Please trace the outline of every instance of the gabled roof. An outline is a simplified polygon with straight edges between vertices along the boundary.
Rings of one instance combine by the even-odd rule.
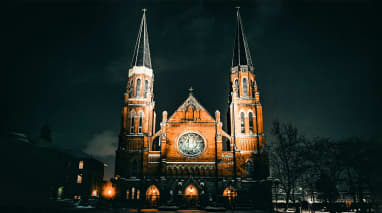
[[[132,60],[131,65],[131,67],[136,66],[144,66],[148,68],[152,69],[150,53],[149,43],[147,27],[146,14],[146,9],[143,9],[143,15],[142,17],[138,35],[136,43]]]
[[[249,49],[247,41],[242,24],[239,8],[237,10],[237,26],[234,44],[233,54],[232,63],[232,67],[233,67],[241,65],[253,66],[252,60]]]
[[[189,106],[192,105],[196,108],[194,110],[202,111],[206,113],[207,117],[203,120],[208,120],[215,121],[214,117],[211,116],[208,112],[197,100],[192,94],[191,91],[188,97],[177,109],[169,118],[168,121],[171,121],[177,112],[182,111],[186,111]]]

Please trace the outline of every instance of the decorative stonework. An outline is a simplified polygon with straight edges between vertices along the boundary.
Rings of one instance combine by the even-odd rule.
[[[132,64],[129,70],[129,77],[122,112],[122,125],[116,159],[115,185],[121,193],[120,201],[128,206],[135,205],[138,199],[148,203],[144,204],[155,208],[160,205],[172,205],[181,206],[190,201],[190,195],[197,199],[193,207],[200,207],[207,206],[213,202],[232,201],[232,193],[241,196],[242,203],[254,203],[258,205],[269,202],[271,198],[267,193],[269,187],[264,173],[263,179],[254,181],[252,177],[257,172],[255,168],[258,162],[254,156],[260,154],[265,141],[264,137],[262,107],[260,103],[260,97],[254,73],[254,69],[240,20],[238,22],[238,30],[233,63],[231,68],[230,79],[231,85],[230,108],[228,122],[228,132],[224,131],[220,111],[215,111],[215,117],[211,115],[198,101],[194,96],[192,87],[189,91],[189,95],[185,100],[170,117],[164,110],[158,131],[156,127],[157,119],[154,109],[155,105],[153,87],[154,77],[149,53],[146,23],[144,14]]]
[[[201,154],[206,146],[206,144],[204,140],[199,134],[190,132],[188,133],[186,133],[179,137],[177,144],[178,150],[184,155],[188,157],[194,157]]]
[[[147,76],[149,77],[153,77],[153,70],[149,68],[142,66],[135,66],[130,69],[129,70],[129,77],[133,76],[134,75],[142,74]]]
[[[192,106],[196,108],[193,110],[205,110],[195,98],[194,96],[190,95],[178,109],[179,110],[185,111],[190,107],[188,106]]]

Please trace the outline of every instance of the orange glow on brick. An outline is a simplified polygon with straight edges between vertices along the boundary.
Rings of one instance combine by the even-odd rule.
[[[198,192],[197,188],[193,185],[189,185],[185,190],[184,195],[188,198],[192,198],[190,199],[197,197],[198,197]]]

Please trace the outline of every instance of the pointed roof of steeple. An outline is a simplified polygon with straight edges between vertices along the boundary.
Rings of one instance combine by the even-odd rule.
[[[242,24],[241,18],[239,10],[239,7],[235,7],[237,8],[237,26],[235,38],[233,53],[232,63],[232,67],[234,67],[240,65],[244,65],[253,66],[251,57],[247,41]]]
[[[149,43],[147,27],[146,14],[147,9],[143,9],[143,15],[142,17],[138,35],[134,51],[133,58],[131,63],[131,67],[136,66],[144,66],[148,68],[152,69],[150,53]]]

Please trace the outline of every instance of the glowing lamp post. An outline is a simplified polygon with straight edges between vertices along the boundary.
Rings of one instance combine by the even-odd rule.
[[[106,199],[110,199],[114,198],[115,194],[115,188],[111,185],[113,184],[109,183],[105,185],[103,189],[103,194],[102,192],[103,197],[108,198]]]
[[[92,192],[92,196],[95,197],[97,197],[97,190],[93,190]]]

